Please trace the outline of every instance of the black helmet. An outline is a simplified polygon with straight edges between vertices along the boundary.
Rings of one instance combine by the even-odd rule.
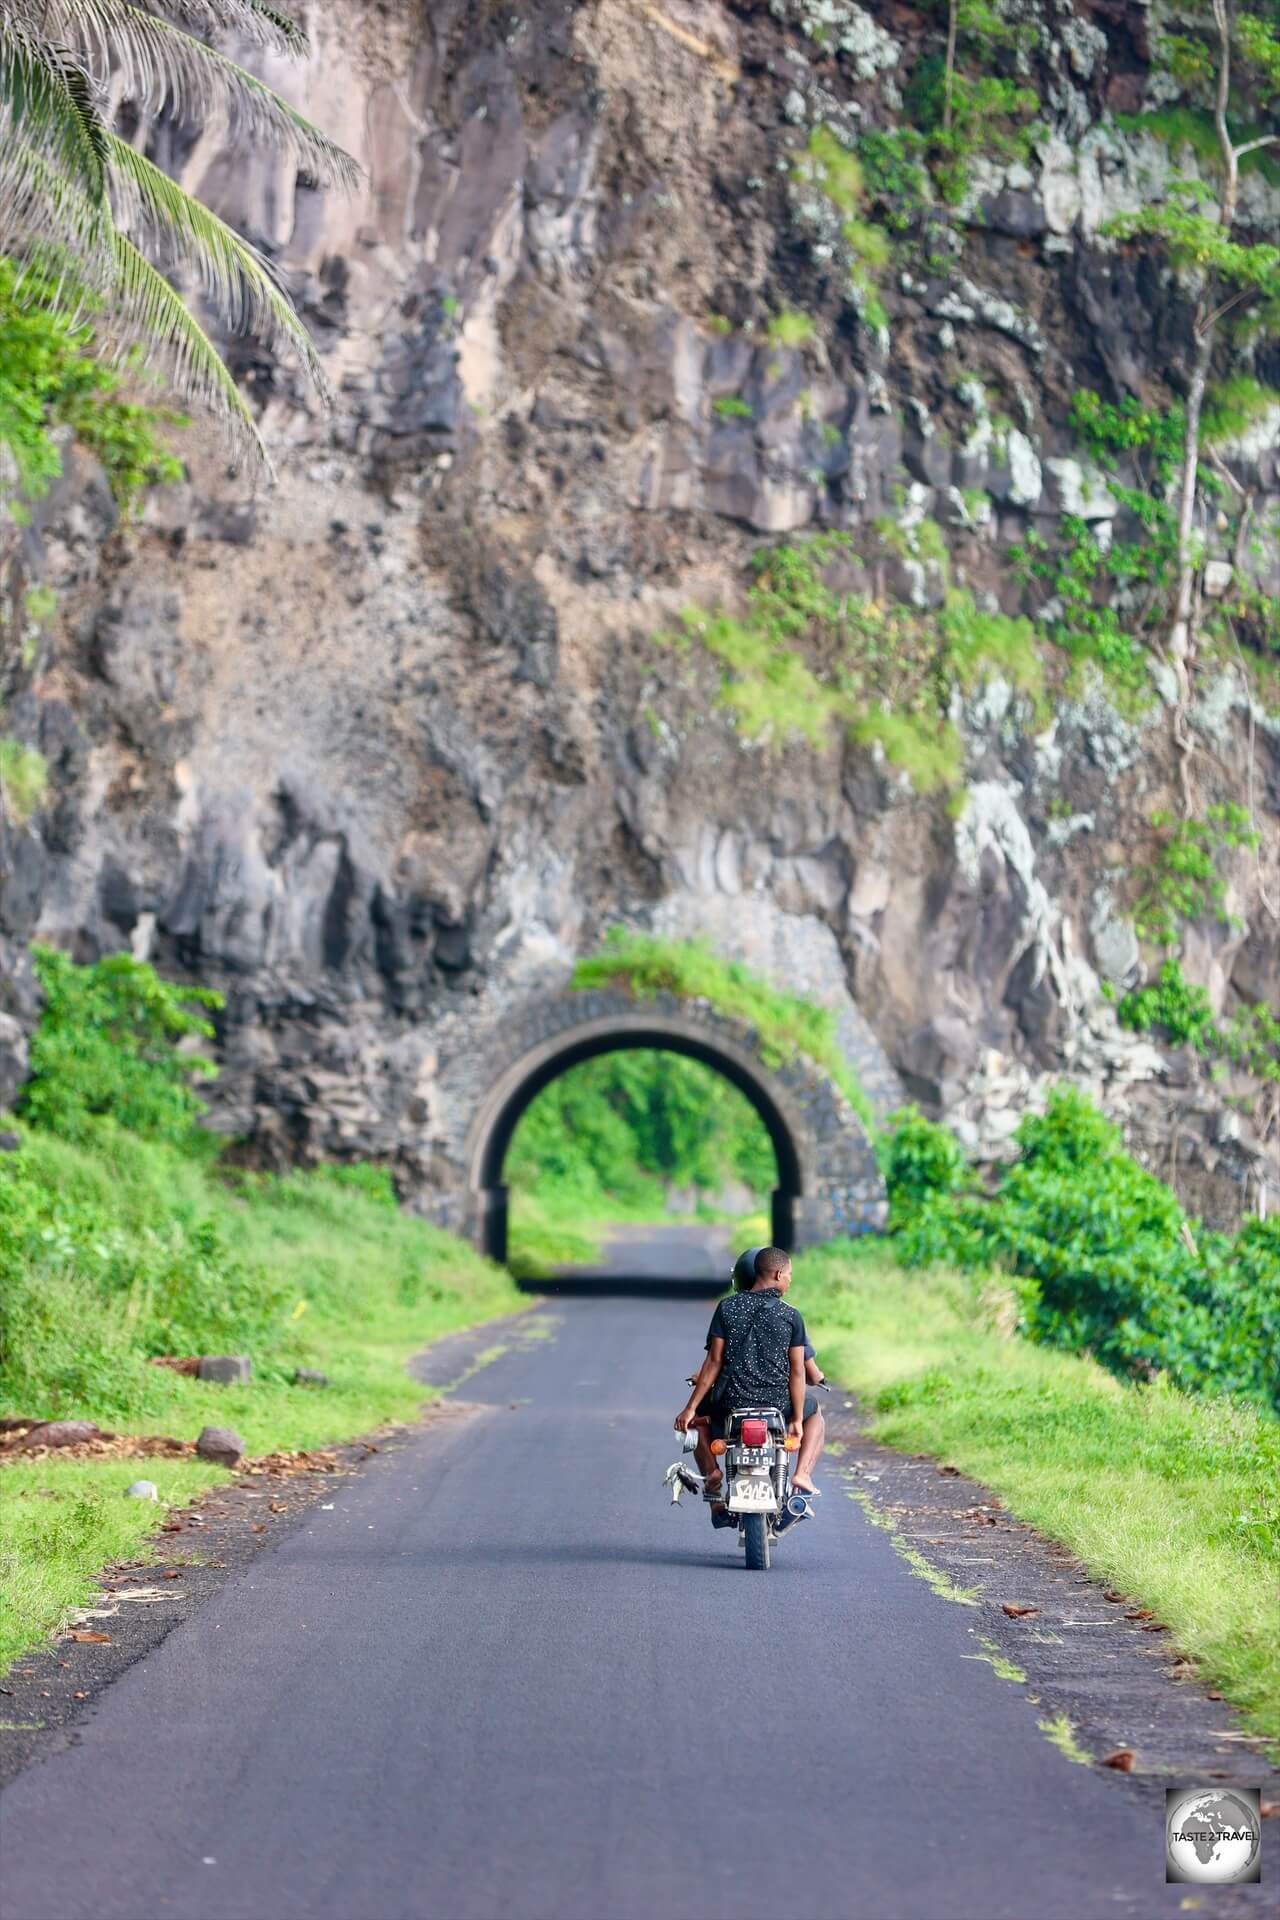
[[[732,1274],[732,1284],[736,1291],[748,1291],[754,1286],[756,1278],[755,1265],[756,1257],[762,1249],[754,1246],[743,1251],[736,1260]]]

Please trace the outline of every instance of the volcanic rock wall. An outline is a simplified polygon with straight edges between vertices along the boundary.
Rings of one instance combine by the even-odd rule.
[[[1024,0],[1045,127],[1027,161],[979,164],[943,259],[883,277],[875,319],[851,287],[829,206],[803,175],[804,145],[817,124],[852,136],[902,115],[901,72],[935,22],[908,6],[834,0],[527,0],[523,5],[338,1],[314,15],[311,62],[260,70],[360,158],[368,182],[350,201],[314,190],[283,158],[160,126],[151,151],[280,261],[321,348],[337,397],[324,413],[292,367],[250,343],[227,342],[281,471],[274,490],[231,472],[212,434],[189,433],[190,483],[153,497],[140,529],[121,532],[96,474],[76,461],[9,566],[57,587],[61,612],[47,635],[11,618],[4,674],[8,730],[46,753],[51,796],[29,828],[0,822],[3,1093],[15,1086],[35,1000],[22,945],[33,928],[86,958],[121,946],[227,992],[214,1120],[268,1163],[333,1154],[383,1155],[428,1205],[442,1054],[476,1043],[526,994],[559,983],[612,922],[707,934],[868,1025],[908,1094],[949,1117],[980,1156],[1002,1153],[1018,1117],[1064,1070],[1095,1089],[1199,1211],[1228,1222],[1253,1205],[1275,1150],[1200,1069],[1120,1030],[1100,983],[1133,984],[1143,964],[1125,909],[1148,814],[1177,795],[1166,704],[1126,719],[1097,688],[1062,695],[1047,726],[997,679],[956,712],[968,758],[960,803],[925,796],[866,746],[750,743],[716,702],[716,664],[653,644],[683,606],[735,600],[759,542],[806,529],[939,523],[953,578],[1007,612],[1024,604],[1007,547],[1070,510],[1101,526],[1119,512],[1066,425],[1075,387],[1146,396],[1190,326],[1188,301],[1152,254],[1108,243],[1099,228],[1196,163],[1115,119],[1148,97],[1146,7]],[[1250,804],[1265,844],[1230,870],[1231,922],[1195,930],[1185,960],[1220,1006],[1277,996],[1280,733],[1230,664],[1208,682],[1194,713],[1198,795]],[[1280,553],[1266,530],[1280,490],[1276,419],[1231,452],[1256,501],[1256,582],[1280,592]],[[866,576],[870,590],[927,607],[941,595],[941,569],[905,550]],[[1258,172],[1245,181],[1250,220],[1280,229],[1280,193]],[[793,347],[765,335],[784,306],[813,316],[814,338]]]

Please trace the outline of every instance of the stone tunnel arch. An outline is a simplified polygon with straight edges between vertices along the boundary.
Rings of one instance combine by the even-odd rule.
[[[793,1248],[883,1227],[887,1211],[883,1181],[866,1127],[828,1073],[803,1058],[776,1064],[766,1058],[753,1028],[719,1013],[707,1003],[660,995],[640,1000],[619,987],[540,996],[506,1019],[489,1046],[473,1047],[441,1065],[450,1114],[469,1117],[453,1143],[452,1170],[460,1190],[445,1210],[480,1250],[501,1261],[507,1254],[508,1192],[501,1173],[520,1117],[540,1091],[575,1063],[612,1051],[641,1047],[676,1052],[701,1061],[739,1087],[758,1112],[774,1147],[779,1179],[773,1198],[774,1243]]]

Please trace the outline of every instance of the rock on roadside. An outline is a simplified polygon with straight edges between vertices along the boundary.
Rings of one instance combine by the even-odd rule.
[[[157,1501],[159,1496],[156,1484],[150,1480],[140,1479],[130,1484],[125,1490],[126,1497]]]
[[[251,1359],[246,1355],[226,1355],[222,1356],[202,1356],[199,1361],[198,1376],[201,1381],[226,1385],[248,1383],[251,1377]]]
[[[223,1427],[207,1426],[201,1430],[196,1443],[196,1452],[202,1458],[227,1467],[235,1467],[243,1457],[245,1449],[241,1436],[233,1429]]]
[[[100,1430],[96,1423],[86,1420],[63,1420],[46,1422],[33,1427],[21,1442],[21,1450],[79,1445],[100,1437]]]

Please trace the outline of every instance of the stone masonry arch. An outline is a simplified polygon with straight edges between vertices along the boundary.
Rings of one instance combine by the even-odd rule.
[[[520,1116],[540,1091],[569,1067],[598,1054],[629,1047],[669,1050],[700,1060],[736,1084],[756,1108],[773,1142],[779,1179],[773,1198],[773,1239],[777,1245],[797,1247],[882,1228],[888,1212],[884,1186],[867,1128],[827,1072],[803,1057],[775,1065],[765,1059],[755,1029],[700,1001],[659,994],[642,1000],[621,987],[540,994],[508,1014],[487,1044],[471,1044],[440,1064],[443,1108],[454,1122],[436,1165],[436,1208],[441,1219],[459,1226],[480,1250],[501,1261],[506,1258],[508,1195],[501,1171]]]

